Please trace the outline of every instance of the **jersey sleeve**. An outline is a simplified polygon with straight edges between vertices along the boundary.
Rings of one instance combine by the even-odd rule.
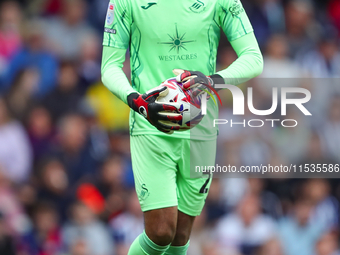
[[[240,0],[220,0],[220,25],[223,30],[229,41],[233,41],[249,33],[253,32],[253,29],[246,13]]]
[[[110,0],[106,17],[105,23],[103,43],[104,46],[114,47],[123,49],[127,49],[129,45],[130,40],[131,16],[131,12],[130,8],[129,1],[125,0]]]
[[[263,70],[263,59],[262,54],[260,50],[254,33],[250,33],[231,42],[231,44],[236,53],[237,53],[238,57],[232,64],[225,69],[218,72],[219,75],[224,78],[226,84],[238,85],[261,74]]]

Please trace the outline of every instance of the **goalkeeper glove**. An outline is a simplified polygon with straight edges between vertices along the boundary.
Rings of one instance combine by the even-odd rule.
[[[185,89],[186,90],[191,89],[194,96],[198,96],[202,93],[204,93],[204,90],[207,89],[210,91],[214,91],[215,89],[215,84],[223,84],[225,83],[223,78],[219,75],[215,74],[211,76],[206,76],[202,73],[198,71],[190,71],[179,69],[174,69],[173,72],[177,77],[176,78],[177,82],[181,82],[184,90]]]
[[[166,96],[168,93],[168,87],[158,87],[151,90],[142,95],[138,93],[133,93],[128,96],[128,104],[133,110],[137,112],[143,116],[154,126],[160,131],[170,134],[175,130],[179,130],[179,125],[175,125],[165,124],[159,121],[169,121],[175,123],[182,120],[182,115],[178,113],[177,115],[172,112],[178,112],[179,108],[179,105],[170,103],[166,104],[161,103],[157,103],[156,100],[159,96]],[[162,114],[159,112],[165,112],[173,113],[170,115]]]

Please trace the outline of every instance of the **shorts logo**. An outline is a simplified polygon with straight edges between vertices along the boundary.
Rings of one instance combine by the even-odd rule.
[[[192,4],[193,5],[189,8],[192,12],[196,13],[200,13],[202,12],[206,9],[205,5],[202,1],[198,0],[196,0],[196,2]]]
[[[234,1],[233,5],[229,8],[229,12],[231,13],[233,17],[237,16],[243,12],[244,12],[244,10],[242,6],[240,1],[238,0],[234,0]]]
[[[141,190],[139,195],[138,196],[139,200],[142,201],[148,198],[149,194],[150,194],[148,190],[149,189],[147,189],[145,184],[142,184],[141,186]]]
[[[107,25],[112,25],[114,21],[114,4],[110,3],[108,7],[107,15],[106,17],[106,21]]]

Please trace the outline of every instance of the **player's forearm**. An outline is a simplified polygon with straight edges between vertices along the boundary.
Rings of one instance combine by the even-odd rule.
[[[231,44],[238,56],[238,59],[233,62],[229,67],[217,73],[225,79],[226,84],[238,85],[261,74],[263,70],[263,58],[256,39],[254,33],[251,33],[231,42]]]
[[[131,86],[127,78],[122,69],[124,60],[125,60],[125,56],[126,50],[104,46],[103,53],[101,73],[102,73],[102,81],[105,86],[115,95],[125,103],[127,104],[127,97],[132,93],[136,92]]]

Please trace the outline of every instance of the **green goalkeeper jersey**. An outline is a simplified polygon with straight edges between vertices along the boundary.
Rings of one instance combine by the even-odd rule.
[[[254,32],[240,0],[147,0],[111,0],[108,9],[105,25],[103,45],[117,48],[130,50],[130,57],[132,90],[143,93],[157,86],[167,79],[174,76],[172,70],[176,68],[199,71],[207,75],[213,75],[216,71],[216,58],[220,35],[220,27],[224,31],[229,41],[233,41],[248,34]],[[172,137],[199,139],[207,140],[216,138],[217,132],[217,127],[213,127],[213,119],[218,118],[218,107],[213,100],[208,100],[207,114],[200,123],[193,130],[172,133]],[[142,116],[132,110],[130,116],[130,135],[143,135],[148,134],[169,136],[159,131],[154,127]],[[128,95],[132,91],[126,91]]]

